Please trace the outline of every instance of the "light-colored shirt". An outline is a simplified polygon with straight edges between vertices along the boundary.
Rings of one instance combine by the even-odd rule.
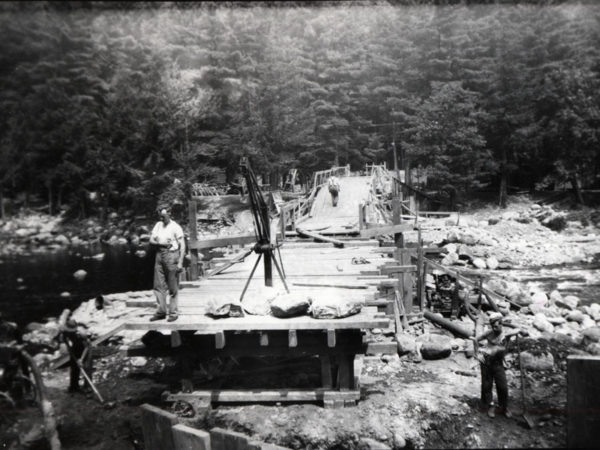
[[[337,177],[333,176],[329,178],[329,186],[332,186],[339,187],[339,181]]]
[[[170,220],[166,227],[162,221],[158,221],[155,225],[151,233],[151,238],[154,237],[159,245],[163,245],[170,244],[169,250],[172,251],[179,250],[180,246],[179,239],[183,240],[184,236],[182,228],[174,220]]]

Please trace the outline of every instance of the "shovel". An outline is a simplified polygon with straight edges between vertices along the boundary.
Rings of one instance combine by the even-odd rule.
[[[535,421],[530,417],[526,411],[525,394],[525,380],[524,371],[522,365],[520,342],[519,336],[517,334],[517,349],[519,353],[519,364],[521,383],[521,387],[522,407],[523,411],[522,416],[526,423],[529,429],[535,428]]]
[[[67,347],[70,357],[75,361],[79,368],[81,373],[88,384],[98,399],[101,404],[104,404],[104,400],[102,396],[92,381],[90,377],[85,370],[81,361],[85,357],[87,353],[88,349],[86,348],[83,353],[81,359],[76,359],[70,344],[68,342],[65,338],[65,343]]]

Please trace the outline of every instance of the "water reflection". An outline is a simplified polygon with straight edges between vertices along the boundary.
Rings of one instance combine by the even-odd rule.
[[[149,247],[145,256],[141,257],[134,254],[138,247],[120,246],[110,246],[97,243],[80,247],[76,247],[32,255],[15,255],[3,258],[0,264],[0,308],[6,317],[23,325],[32,321],[39,321],[48,315],[57,315],[64,307],[75,308],[83,301],[98,295],[125,291],[152,289],[154,253]],[[84,280],[78,282],[72,274],[81,268],[88,273]],[[99,260],[91,257],[104,252],[104,257]],[[70,297],[60,296],[64,292],[70,293]]]

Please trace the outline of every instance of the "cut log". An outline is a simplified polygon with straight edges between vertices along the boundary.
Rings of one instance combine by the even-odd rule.
[[[344,243],[336,239],[330,238],[317,233],[304,230],[300,228],[296,228],[297,233],[302,236],[302,235],[313,238],[317,241],[326,242],[332,243],[335,247],[340,248],[344,248]]]

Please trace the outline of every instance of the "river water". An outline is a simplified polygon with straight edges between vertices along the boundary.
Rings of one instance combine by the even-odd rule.
[[[125,246],[110,246],[97,243],[92,245],[30,255],[13,255],[0,259],[0,310],[6,318],[23,325],[33,321],[40,321],[49,316],[58,316],[64,308],[75,308],[82,302],[98,295],[137,290],[152,289],[154,254],[149,248],[145,256],[140,257],[135,254],[136,249]],[[80,269],[86,270],[87,276],[81,281],[76,280],[72,274]],[[91,257],[102,253],[104,257],[99,260]],[[69,292],[70,296],[61,296],[64,292]]]

